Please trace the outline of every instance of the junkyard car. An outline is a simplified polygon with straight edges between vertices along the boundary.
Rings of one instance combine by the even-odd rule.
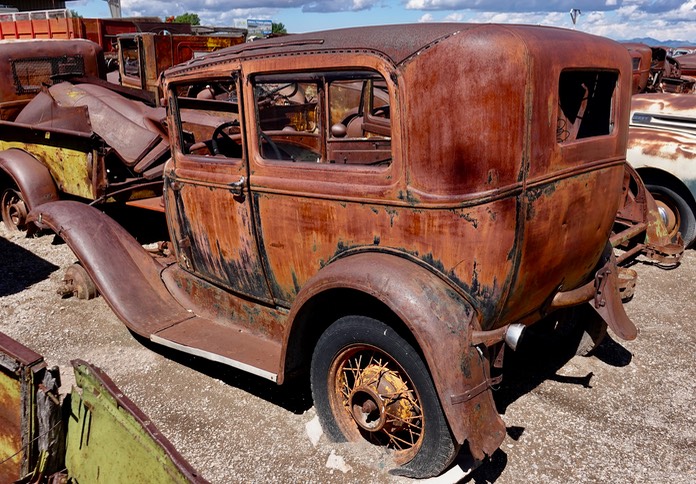
[[[616,282],[616,268],[607,246],[623,183],[631,80],[630,56],[618,43],[576,32],[532,26],[424,24],[339,30],[271,39],[230,48],[169,70],[165,77],[172,159],[165,165],[164,200],[174,254],[170,260],[153,259],[123,228],[94,208],[67,200],[39,205],[29,219],[58,233],[69,244],[109,304],[130,329],[156,343],[242,369],[279,383],[309,372],[315,405],[326,432],[335,439],[366,440],[393,450],[398,473],[422,478],[442,472],[465,441],[476,460],[494,453],[506,434],[492,399],[490,365],[506,340],[513,348],[522,329],[556,309],[589,301],[619,337],[632,340],[638,332],[621,307]]]
[[[68,76],[106,79],[106,65],[101,47],[90,41],[79,39],[77,40],[32,40],[0,41],[0,75],[3,81],[0,85],[0,119],[4,120],[13,119],[32,98],[41,91],[43,85]]]
[[[26,213],[39,204],[62,198],[73,198],[96,204],[112,202],[126,203],[161,211],[162,175],[164,162],[169,158],[169,147],[164,108],[156,108],[161,97],[156,82],[162,72],[173,64],[243,41],[243,37],[231,35],[164,35],[137,33],[117,38],[122,76],[119,84],[106,82],[104,56],[98,44],[85,40],[53,40],[0,43],[0,70],[4,69],[6,82],[0,92],[0,198],[3,222],[10,228],[26,229]]]
[[[63,198],[77,199],[92,203],[118,200],[124,202],[161,197],[163,164],[170,157],[164,109],[152,107],[151,98],[143,91],[130,89],[106,82],[106,70],[102,49],[92,41],[78,40],[35,40],[0,43],[0,56],[5,82],[0,93],[0,205],[3,223],[11,229],[25,229],[27,212],[42,203]]]
[[[634,95],[632,102],[627,159],[640,175],[649,190],[656,199],[661,215],[672,238],[680,232],[686,247],[692,245],[696,239],[696,172],[693,167],[696,156],[696,96],[690,94],[656,93]]]

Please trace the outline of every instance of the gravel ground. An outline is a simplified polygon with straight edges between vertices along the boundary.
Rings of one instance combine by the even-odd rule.
[[[69,361],[78,357],[102,368],[151,419],[183,455],[210,482],[410,482],[388,475],[389,458],[368,445],[333,444],[321,435],[306,387],[281,387],[234,370],[153,346],[129,333],[100,297],[91,301],[60,298],[55,291],[65,268],[75,260],[67,245],[56,244],[52,235],[30,238],[8,232],[0,226],[0,263],[4,269],[0,284],[0,330],[45,356],[48,364],[61,366],[65,393],[74,381]],[[555,483],[578,482],[626,483],[647,482],[696,483],[696,350],[696,322],[691,289],[696,287],[696,252],[688,251],[681,266],[669,272],[643,263],[634,267],[640,275],[635,296],[625,308],[641,331],[637,341],[624,342],[608,337],[592,357],[571,357],[563,344],[549,340],[534,341],[506,355],[505,380],[494,396],[508,428],[508,437],[488,462],[465,476],[465,456],[437,482]]]

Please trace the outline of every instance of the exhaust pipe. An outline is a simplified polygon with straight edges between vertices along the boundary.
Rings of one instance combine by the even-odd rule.
[[[504,340],[507,345],[514,351],[515,351],[520,340],[526,327],[525,324],[515,323],[509,325],[505,333]]]

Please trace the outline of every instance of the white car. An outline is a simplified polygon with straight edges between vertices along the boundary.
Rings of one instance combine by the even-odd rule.
[[[632,102],[627,157],[627,161],[635,168],[656,200],[663,219],[671,235],[675,237],[680,231],[686,248],[692,245],[696,235],[696,96],[690,94],[652,93],[633,95]]]

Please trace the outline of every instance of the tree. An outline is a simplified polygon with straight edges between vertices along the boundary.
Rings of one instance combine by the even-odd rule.
[[[272,33],[275,34],[287,34],[287,32],[286,28],[283,23],[279,22],[278,23],[274,22],[272,24]]]
[[[70,16],[74,18],[82,18],[82,14],[81,16],[76,10],[72,9],[70,9]]]
[[[183,14],[175,17],[174,22],[177,23],[187,23],[191,25],[200,25],[200,17],[196,14],[187,12]]]

